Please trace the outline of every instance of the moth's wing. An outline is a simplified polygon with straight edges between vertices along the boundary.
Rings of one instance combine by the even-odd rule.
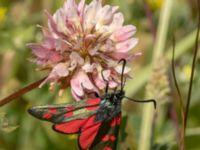
[[[28,110],[29,113],[35,117],[39,119],[48,121],[56,124],[69,122],[74,120],[78,120],[87,118],[92,115],[96,113],[96,111],[98,108],[101,100],[99,98],[95,98],[97,99],[83,100],[78,102],[74,102],[70,104],[61,104],[51,105],[39,106],[35,106],[29,109]]]
[[[94,142],[95,138],[99,131],[99,129],[101,126],[102,122],[100,121],[96,121],[96,115],[94,115],[89,118],[88,119],[82,127],[80,131],[80,133],[78,139],[78,143],[80,150],[85,150],[91,147],[92,143]]]
[[[58,132],[66,134],[70,134],[77,133],[82,134],[82,130],[84,127],[90,125],[88,124],[93,124],[91,125],[95,124],[93,123],[95,120],[94,121],[95,115],[91,115],[93,116],[89,116],[88,118],[82,119],[74,120],[67,122],[56,124],[53,125],[53,129]]]
[[[120,124],[121,117],[121,113],[118,114],[118,115],[113,118],[108,122],[102,122],[101,127],[100,127],[98,132],[90,148],[90,150],[116,150],[117,146],[118,135]]]

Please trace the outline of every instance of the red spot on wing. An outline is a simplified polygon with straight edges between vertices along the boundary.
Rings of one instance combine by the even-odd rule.
[[[93,116],[89,118],[85,125],[82,129],[81,132],[79,139],[79,144],[82,149],[88,149],[90,147],[94,140],[98,132],[101,125],[101,122],[95,122],[95,116]]]
[[[56,108],[52,107],[53,108],[49,108],[49,112],[53,114],[55,114],[57,112]]]
[[[53,115],[47,112],[43,114],[42,118],[46,119],[50,119],[52,116]]]
[[[114,150],[110,147],[106,146],[103,150]]]
[[[117,122],[117,117],[115,117],[111,120],[110,125],[111,127],[115,127]]]
[[[74,110],[73,106],[70,106],[66,107],[67,111],[64,116],[67,117],[71,117],[73,114],[73,108]]]
[[[105,135],[100,139],[105,142],[109,140],[109,135]]]
[[[121,121],[121,115],[120,113],[117,117],[117,124],[120,125]]]
[[[89,105],[93,105],[95,106],[90,106],[86,107],[86,109],[91,110],[97,109],[97,107],[98,107],[101,100],[98,98],[94,99],[87,100],[87,102]]]
[[[110,140],[111,141],[115,141],[116,139],[115,135],[105,135],[100,139],[105,142],[106,142]]]
[[[48,111],[43,114],[43,118],[45,119],[49,119],[54,115],[52,114],[56,114],[57,111],[56,108],[52,107],[53,108],[49,108]]]
[[[115,135],[111,135],[109,138],[111,141],[115,141],[116,139]]]
[[[121,114],[119,114],[119,115],[115,117],[111,120],[110,125],[111,127],[115,127],[116,125],[120,125],[121,119]]]

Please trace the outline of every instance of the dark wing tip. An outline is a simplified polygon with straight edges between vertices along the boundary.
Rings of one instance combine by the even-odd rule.
[[[35,117],[37,117],[37,112],[35,108],[33,107],[32,107],[27,110],[29,114],[30,114]]]

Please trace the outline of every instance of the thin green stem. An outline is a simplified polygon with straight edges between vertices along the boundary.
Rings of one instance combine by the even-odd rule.
[[[155,43],[152,65],[156,65],[157,62],[156,62],[159,58],[159,57],[163,55],[163,53],[165,46],[166,38],[168,30],[169,23],[170,17],[172,11],[171,10],[173,5],[173,0],[166,0],[162,7],[161,14],[159,20],[158,30]],[[145,105],[143,109],[142,122],[142,124],[140,134],[139,145],[138,149],[141,150],[149,150],[151,149],[152,141],[152,135],[154,112],[155,114],[153,107],[149,105]]]

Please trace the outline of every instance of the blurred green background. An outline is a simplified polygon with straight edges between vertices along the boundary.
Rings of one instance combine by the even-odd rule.
[[[153,98],[157,100],[158,106],[155,111],[147,104],[142,105],[130,102],[124,100],[122,111],[124,117],[122,123],[120,134],[120,138],[118,146],[120,150],[150,149],[157,150],[178,149],[180,137],[179,131],[182,125],[179,98],[176,91],[171,71],[172,37],[175,36],[176,40],[176,64],[175,68],[182,95],[185,103],[188,89],[191,69],[191,65],[197,25],[197,5],[195,0],[104,0],[105,4],[117,5],[124,14],[126,24],[132,24],[137,27],[137,31],[136,35],[139,39],[139,43],[133,52],[143,52],[142,56],[134,59],[131,65],[133,79],[127,81],[126,92],[128,96],[141,99],[146,98]],[[48,10],[51,14],[63,4],[64,0],[0,0],[0,98],[2,98],[26,85],[43,77],[46,74],[36,70],[36,65],[28,61],[31,56],[31,50],[24,46],[30,42],[40,41],[42,37],[40,29],[36,27],[37,24],[46,26],[47,18],[44,13],[44,10]],[[64,135],[54,132],[51,128],[51,123],[44,122],[37,120],[29,115],[26,110],[33,105],[52,103],[60,103],[73,101],[68,89],[62,97],[58,97],[57,91],[50,92],[47,84],[40,89],[36,89],[26,94],[12,102],[0,108],[0,150],[55,150],[76,150],[76,136],[72,135]],[[200,94],[199,90],[200,84],[200,52],[197,58],[197,63],[195,76],[193,84],[193,89],[188,121],[188,125],[186,131],[186,150],[200,150]],[[146,137],[146,139],[141,138]]]

